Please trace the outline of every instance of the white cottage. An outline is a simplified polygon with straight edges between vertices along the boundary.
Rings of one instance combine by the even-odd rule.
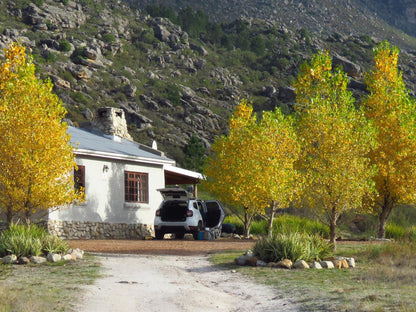
[[[162,200],[161,196],[157,189],[176,184],[193,184],[196,191],[196,185],[202,177],[199,173],[176,167],[175,161],[164,156],[162,152],[125,138],[128,134],[125,126],[124,111],[120,109],[107,108],[97,111],[98,118],[105,116],[105,126],[100,128],[96,117],[94,128],[107,133],[101,134],[69,126],[68,130],[71,135],[71,142],[76,146],[75,153],[78,170],[73,173],[77,187],[85,187],[86,202],[66,208],[50,210],[47,222],[49,231],[61,237],[71,239],[83,238],[88,239],[95,238],[99,239],[108,238],[142,238],[153,235],[153,223],[155,212]]]

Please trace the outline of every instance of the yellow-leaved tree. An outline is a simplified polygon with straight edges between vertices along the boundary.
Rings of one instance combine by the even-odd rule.
[[[251,153],[254,161],[252,170],[248,173],[253,175],[252,180],[257,182],[255,192],[268,204],[269,208],[268,220],[269,225],[268,232],[270,238],[272,236],[273,222],[275,213],[279,209],[287,208],[294,198],[297,193],[298,171],[293,167],[299,156],[300,149],[293,123],[293,117],[284,115],[278,107],[275,111],[263,112],[262,117],[254,129],[252,136],[253,140]]]
[[[206,164],[204,172],[206,176],[205,182],[207,189],[217,196],[218,199],[234,207],[242,207],[244,211],[244,220],[245,236],[249,235],[250,229],[254,216],[263,212],[266,203],[252,191],[254,181],[249,180],[247,173],[252,166],[252,150],[251,141],[252,129],[256,123],[256,118],[252,116],[252,107],[246,101],[242,101],[234,112],[229,121],[229,133],[216,139],[212,147],[213,156],[207,158]]]
[[[82,198],[82,194],[76,193],[73,182],[72,171],[75,165],[73,147],[69,144],[70,136],[66,133],[67,125],[61,121],[67,112],[58,97],[52,93],[52,85],[49,80],[43,81],[36,77],[35,68],[31,57],[27,55],[23,46],[15,43],[5,50],[5,58],[0,64],[0,209],[5,212],[8,224],[16,217],[28,220],[31,215],[38,210],[43,210],[71,203],[73,200]]]
[[[302,149],[298,164],[298,168],[302,176],[302,198],[307,206],[320,215],[330,228],[330,241],[335,245],[337,224],[340,216],[344,212],[361,208],[364,196],[371,192],[374,188],[372,178],[375,172],[367,156],[371,148],[375,146],[374,130],[364,117],[364,113],[354,106],[354,99],[347,89],[348,79],[341,69],[332,70],[332,61],[327,51],[313,55],[310,63],[304,63],[294,85],[296,92],[296,110],[298,117],[298,134]]]
[[[398,48],[390,45],[386,40],[374,49],[374,56],[375,66],[365,77],[369,94],[363,103],[366,111],[366,115],[373,123],[377,131],[377,147],[372,149],[370,155],[372,163],[376,165],[378,170],[374,179],[377,192],[373,202],[373,207],[379,217],[378,238],[384,238],[386,223],[394,207],[401,203],[415,203],[416,199],[416,111],[415,102],[410,96],[397,65],[399,54]]]
[[[270,225],[273,221],[273,214],[277,208],[285,208],[293,197],[296,174],[293,164],[297,157],[299,150],[291,119],[285,116],[278,110],[271,112],[264,112],[262,118],[259,122],[253,112],[252,106],[243,99],[229,121],[229,135],[218,138],[213,145],[213,156],[208,158],[205,170],[207,188],[213,192],[219,199],[230,204],[244,209],[244,218],[245,236],[249,235],[251,224],[255,215],[264,215],[266,207],[271,206]]]

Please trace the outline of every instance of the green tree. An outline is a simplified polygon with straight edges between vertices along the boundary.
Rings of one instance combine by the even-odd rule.
[[[189,140],[188,144],[184,147],[185,161],[185,168],[195,171],[200,172],[202,172],[205,159],[205,152],[206,150],[203,143],[197,136],[193,135]]]
[[[251,39],[250,47],[251,51],[255,53],[259,56],[263,56],[265,53],[265,49],[266,47],[264,39],[259,35],[258,35]]]
[[[375,48],[374,53],[375,66],[365,77],[369,94],[362,104],[366,110],[366,116],[372,120],[377,131],[377,146],[371,150],[370,156],[372,163],[376,165],[378,170],[374,179],[377,192],[374,197],[373,207],[379,218],[378,237],[383,238],[385,234],[385,227],[393,209],[399,203],[414,203],[416,199],[416,119],[415,102],[410,96],[397,65],[399,54],[399,50],[385,41]]]
[[[354,105],[354,99],[347,89],[348,78],[339,68],[332,72],[332,59],[326,51],[313,56],[310,63],[304,63],[294,85],[296,91],[299,139],[302,145],[301,157],[298,162],[298,167],[303,177],[302,182],[302,199],[306,205],[323,217],[330,227],[330,242],[335,244],[337,224],[342,213],[351,210],[355,210],[361,207],[364,196],[373,190],[373,182],[374,168],[369,164],[368,153],[375,146],[374,139],[374,130],[364,117],[362,111],[356,109]]]
[[[13,44],[5,52],[5,60],[0,63],[0,162],[2,170],[0,170],[0,206],[6,214],[8,223],[16,216],[25,218],[29,220],[30,215],[38,210],[43,210],[71,203],[74,199],[80,199],[83,195],[76,193],[71,173],[75,165],[73,148],[69,143],[69,137],[66,133],[67,125],[61,121],[67,112],[58,97],[52,93],[52,85],[49,80],[43,81],[38,79],[35,74],[35,67],[30,56],[26,56],[25,48],[17,44]]]

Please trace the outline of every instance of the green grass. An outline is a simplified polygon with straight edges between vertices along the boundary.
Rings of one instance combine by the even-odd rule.
[[[311,220],[291,215],[280,215],[274,219],[273,226],[273,233],[300,232],[310,234],[317,234],[328,239],[329,235],[329,227],[316,220]],[[268,223],[266,220],[261,219],[259,220],[254,220],[251,226],[250,234],[257,235],[267,235]],[[242,235],[244,232],[244,226],[242,221],[235,215],[229,215],[224,219],[224,223],[233,223],[236,227],[236,233]]]
[[[276,296],[291,300],[294,304],[299,305],[302,311],[416,311],[414,296],[416,289],[416,245],[401,243],[381,243],[373,244],[365,243],[345,244],[338,244],[336,255],[353,256],[357,259],[357,267],[353,269],[312,270],[287,270],[258,267],[240,267],[233,264],[234,258],[242,254],[237,252],[231,253],[224,253],[213,255],[211,259],[215,265],[235,270],[256,280],[257,282],[273,286],[276,292]]]
[[[0,265],[0,312],[19,311],[24,312],[28,311],[32,312],[55,311],[71,311],[76,310],[77,298],[80,298],[80,286],[88,284],[92,284],[99,275],[100,264],[91,256],[84,255],[84,259],[73,262],[62,262],[55,264],[48,263],[40,265]]]

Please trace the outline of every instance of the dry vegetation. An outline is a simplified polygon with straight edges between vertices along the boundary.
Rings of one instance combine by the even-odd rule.
[[[343,243],[338,246],[337,255],[352,256],[358,260],[356,269],[340,270],[315,270],[297,271],[279,270],[268,268],[236,267],[232,264],[233,258],[239,253],[215,255],[213,259],[214,263],[226,265],[254,278],[260,282],[274,286],[279,295],[286,298],[290,298],[293,303],[298,304],[302,311],[416,311],[416,304],[414,297],[416,286],[416,251],[415,244],[401,243],[384,243],[373,244],[363,243],[347,244]]]
[[[8,312],[12,311],[27,312],[56,311],[74,311],[77,303],[77,298],[80,292],[80,286],[93,283],[95,279],[99,276],[99,269],[100,265],[91,257],[87,257],[83,260],[67,263],[63,262],[55,264],[48,263],[40,265],[0,265],[0,312]]]

